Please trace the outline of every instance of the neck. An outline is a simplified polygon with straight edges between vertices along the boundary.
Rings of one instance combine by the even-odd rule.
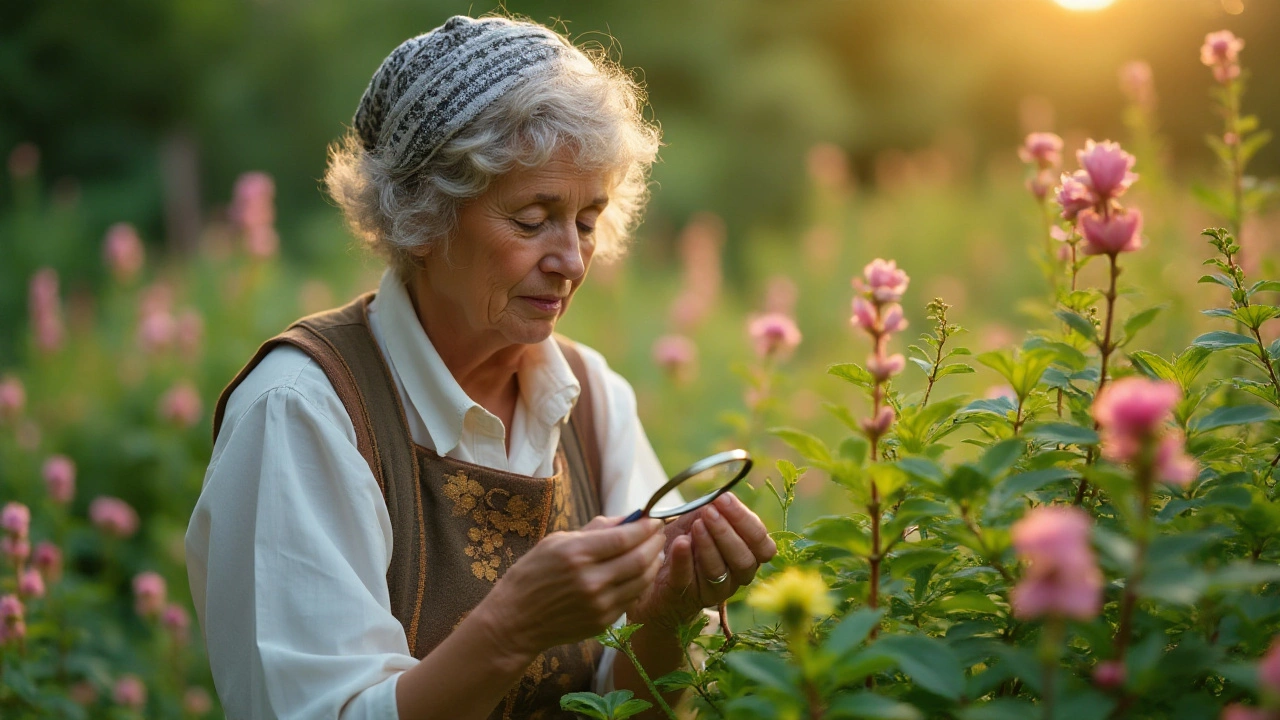
[[[420,324],[450,373],[469,397],[502,420],[509,430],[518,394],[517,373],[528,346],[507,342],[502,338],[475,332],[460,322],[460,314],[452,312],[447,298],[439,298],[421,276],[413,276],[406,281],[407,291]]]

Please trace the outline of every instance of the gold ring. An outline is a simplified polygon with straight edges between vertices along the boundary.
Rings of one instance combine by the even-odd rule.
[[[713,579],[708,579],[708,583],[712,585],[720,585],[727,581],[730,574],[731,573],[727,570],[718,577]]]

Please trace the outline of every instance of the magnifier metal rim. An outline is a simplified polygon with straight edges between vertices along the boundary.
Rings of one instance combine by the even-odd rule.
[[[744,461],[744,465],[736,477],[710,494],[718,496],[734,485],[749,472],[753,462],[748,451],[741,449],[734,449],[711,455],[698,461],[674,476],[652,496],[643,511],[643,515],[649,516],[654,505],[672,490],[693,476],[719,465],[734,461]]]

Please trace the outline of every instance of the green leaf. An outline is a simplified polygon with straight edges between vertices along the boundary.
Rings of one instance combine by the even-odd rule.
[[[1090,341],[1096,341],[1097,338],[1096,329],[1092,322],[1086,318],[1076,313],[1065,310],[1055,310],[1054,315],[1060,319],[1070,327],[1073,331]]]
[[[910,475],[923,480],[934,486],[939,486],[944,482],[946,477],[942,468],[935,462],[926,458],[918,457],[907,457],[897,461],[897,466]]]
[[[1167,306],[1161,305],[1143,310],[1129,317],[1124,323],[1123,328],[1125,335],[1131,338],[1135,333],[1149,325],[1159,314]]]
[[[995,370],[1003,377],[1012,384],[1015,370],[1015,364],[1011,353],[1007,350],[985,352],[975,357],[977,361]]]
[[[1268,421],[1276,418],[1276,410],[1270,406],[1256,405],[1244,405],[1238,406],[1220,407],[1192,422],[1191,429],[1195,432],[1205,432],[1219,428]]]
[[[1274,292],[1280,292],[1280,281],[1274,280],[1263,280],[1255,283],[1249,288],[1248,293],[1251,296],[1259,292],[1269,291]]]
[[[868,555],[870,551],[870,539],[869,532],[853,519],[846,516],[827,516],[816,519],[805,528],[804,535],[814,542],[841,548],[855,555]]]
[[[761,685],[789,692],[793,690],[797,671],[795,667],[788,664],[780,657],[772,653],[753,651],[731,652],[725,656],[725,663],[738,673]]]
[[[976,704],[960,709],[956,715],[959,720],[1025,720],[1036,717],[1039,712],[1036,706],[1028,701],[1014,698],[996,698],[988,702],[980,704]]]
[[[889,635],[877,640],[876,648],[894,659],[901,670],[923,689],[951,700],[959,700],[964,688],[964,674],[959,660],[948,645],[931,637],[919,635]]]
[[[974,368],[968,365],[961,363],[953,363],[955,364],[945,365],[938,370],[935,380],[954,374],[968,374],[976,372]]]
[[[832,457],[830,451],[822,441],[816,437],[800,430],[789,428],[772,428],[767,431],[782,440],[798,452],[801,456],[818,464],[827,466],[831,465]]]
[[[827,368],[827,374],[841,378],[855,385],[866,388],[873,387],[875,383],[874,379],[869,372],[859,365],[855,363],[842,363],[832,365]]]
[[[1013,467],[1026,451],[1026,442],[1020,438],[1010,438],[994,444],[985,451],[976,465],[988,478],[995,480]]]
[[[1156,354],[1148,351],[1139,350],[1129,354],[1129,358],[1134,367],[1148,377],[1156,380],[1177,381],[1177,373],[1173,364]]]
[[[1174,364],[1178,379],[1184,390],[1188,390],[1196,378],[1206,367],[1213,351],[1207,348],[1191,347],[1176,356]]]
[[[1265,305],[1251,305],[1247,307],[1237,308],[1234,312],[1234,317],[1249,328],[1257,330],[1264,322],[1280,316],[1280,307]]]
[[[1052,467],[1013,475],[997,485],[993,491],[989,500],[989,505],[994,509],[1001,509],[1012,501],[1044,487],[1049,484],[1079,477],[1078,473],[1068,468]]]
[[[828,636],[822,647],[825,651],[838,657],[844,655],[866,640],[872,629],[876,627],[884,613],[883,609],[862,608],[846,616]]]
[[[922,720],[924,716],[921,711],[911,705],[868,692],[859,692],[849,695],[840,695],[833,700],[821,717],[831,720]]]
[[[1215,273],[1213,274],[1206,274],[1199,278],[1198,283],[1214,283],[1219,284],[1229,289],[1234,290],[1235,288],[1234,284],[1230,278],[1223,274],[1219,273]]]
[[[1027,434],[1036,439],[1047,442],[1066,445],[1089,446],[1099,444],[1099,438],[1098,433],[1092,429],[1068,423],[1056,422],[1036,426],[1028,430]]]
[[[944,613],[953,612],[974,612],[984,614],[1002,614],[999,606],[986,595],[976,591],[970,591],[956,594],[938,601],[930,606],[934,610]]]
[[[916,357],[912,357],[908,360],[921,369],[926,377],[930,377],[933,371],[933,366],[931,362]]]
[[[633,693],[628,690],[616,690],[602,697],[591,692],[577,692],[567,694],[561,697],[560,704],[561,709],[587,716],[595,720],[624,720],[645,711],[653,706],[649,702],[633,698]]]
[[[1255,344],[1254,339],[1237,333],[1225,331],[1214,331],[1199,336],[1191,343],[1195,347],[1199,347],[1211,350],[1218,350]]]

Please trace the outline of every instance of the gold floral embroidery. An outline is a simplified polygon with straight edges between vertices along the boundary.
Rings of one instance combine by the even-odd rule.
[[[452,474],[445,474],[442,493],[453,502],[452,513],[455,517],[470,517],[474,525],[467,530],[468,545],[463,549],[464,554],[472,559],[471,570],[475,577],[493,583],[517,558],[505,538],[508,532],[527,539],[539,531],[545,506],[536,506],[522,495],[515,495],[502,488],[493,488],[487,491],[480,483],[468,477],[464,470]]]

